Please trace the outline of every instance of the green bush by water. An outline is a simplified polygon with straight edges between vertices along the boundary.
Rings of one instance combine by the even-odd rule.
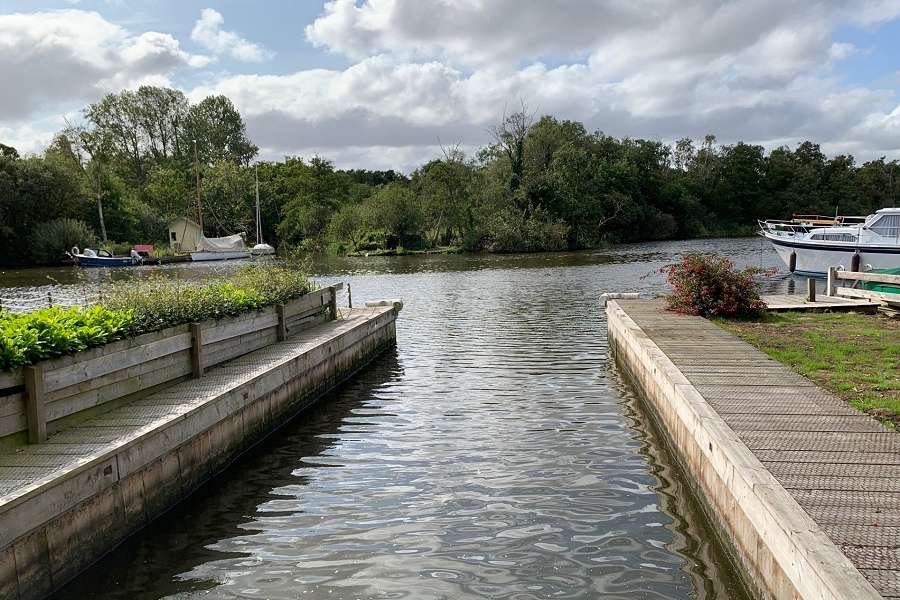
[[[45,359],[77,352],[117,340],[177,325],[235,316],[300,297],[310,291],[309,281],[303,272],[289,268],[269,266],[250,266],[227,278],[203,282],[185,281],[155,277],[145,281],[114,284],[102,289],[100,305],[87,308],[48,308],[25,314],[0,313],[0,371],[36,363]]]

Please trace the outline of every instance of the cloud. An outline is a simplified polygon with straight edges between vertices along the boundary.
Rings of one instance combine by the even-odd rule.
[[[206,8],[201,11],[201,15],[193,27],[191,34],[191,39],[202,46],[218,55],[228,55],[237,60],[251,62],[260,62],[272,57],[273,53],[259,45],[243,38],[234,32],[220,29],[224,23],[224,17],[218,12],[211,8]]]
[[[119,26],[109,22],[97,13],[78,10],[0,15],[0,79],[3,83],[4,93],[0,95],[0,122],[10,123],[41,110],[46,111],[75,101],[92,100],[105,92],[147,83],[167,84],[171,73],[181,67],[196,66],[204,63],[204,58],[184,52],[174,37],[166,33],[147,32],[135,37]]]

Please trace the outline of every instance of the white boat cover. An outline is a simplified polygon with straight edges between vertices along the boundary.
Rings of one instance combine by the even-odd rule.
[[[202,235],[197,243],[197,251],[214,252],[220,252],[240,250],[245,250],[245,245],[241,234],[231,236],[215,238],[208,238]]]

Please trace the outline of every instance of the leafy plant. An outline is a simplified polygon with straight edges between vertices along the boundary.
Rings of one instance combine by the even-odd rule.
[[[111,310],[98,305],[90,308],[73,307],[69,308],[46,308],[31,313],[17,314],[6,313],[0,314],[0,370],[8,370],[15,367],[33,364],[41,360],[80,351],[125,337],[132,328],[135,318],[134,312],[129,310]]]
[[[668,282],[672,285],[673,291],[666,297],[668,308],[679,313],[703,316],[714,316],[748,318],[760,316],[765,311],[765,305],[759,295],[759,284],[755,279],[756,275],[769,273],[758,268],[736,269],[729,259],[713,254],[691,253],[683,256],[680,262],[662,267],[659,271],[666,273]]]

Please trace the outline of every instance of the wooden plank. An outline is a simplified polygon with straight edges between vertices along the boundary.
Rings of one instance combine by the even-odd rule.
[[[328,287],[309,293],[298,299],[286,304],[285,311],[286,317],[291,317],[297,314],[308,310],[315,307],[325,306],[328,302],[330,295],[330,291]]]
[[[47,401],[51,402],[103,388],[132,377],[137,377],[144,373],[155,371],[172,365],[179,361],[189,362],[188,352],[183,349],[177,352],[153,359],[112,372],[102,376],[82,381],[76,384],[47,393]]]
[[[21,368],[18,368],[11,371],[0,371],[0,389],[5,389],[19,386],[24,384],[23,374]]]
[[[874,291],[842,287],[838,287],[836,291],[839,296],[846,296],[856,298],[864,298],[892,304],[900,304],[900,294],[887,293]]]
[[[288,335],[294,335],[303,330],[325,322],[328,320],[326,312],[322,310],[319,310],[304,317],[296,317],[288,323]]]
[[[47,391],[52,391],[76,384],[83,380],[102,376],[109,373],[176,352],[190,348],[191,338],[190,333],[182,333],[133,348],[128,348],[92,359],[87,361],[75,363],[65,367],[47,372],[45,381]]]
[[[204,370],[203,343],[203,329],[200,323],[196,323],[190,325],[191,335],[191,371],[194,378],[202,377]]]
[[[254,313],[248,317],[229,319],[217,322],[208,321],[202,324],[204,344],[209,344],[230,338],[235,337],[277,325],[277,316],[273,307],[269,307],[258,313]]]
[[[276,313],[278,321],[276,328],[277,336],[277,341],[284,341],[287,337],[287,332],[285,312],[285,304],[278,304],[276,307]]]
[[[856,272],[839,270],[837,273],[838,278],[848,280],[853,280],[879,283],[896,284],[900,285],[900,275],[882,273],[868,272]]]
[[[24,412],[21,413],[3,416],[0,416],[0,438],[28,430],[27,421],[27,417]]]
[[[276,328],[268,328],[268,329],[243,336],[240,338],[235,338],[221,342],[222,346],[217,347],[215,350],[210,350],[208,347],[204,349],[206,364],[207,368],[246,354],[264,347],[275,343],[277,340]]]
[[[191,367],[189,359],[189,350],[180,351],[179,360],[169,366],[128,378],[124,380],[92,391],[58,400],[47,404],[47,417],[49,423],[91,408],[140,392],[150,387],[177,380],[191,374]]]
[[[44,375],[42,365],[39,364],[23,368],[26,392],[26,414],[28,426],[28,443],[35,444],[46,441],[47,437]]]
[[[129,349],[136,348],[167,338],[188,332],[188,325],[180,325],[126,339],[111,342],[102,346],[91,348],[78,353],[63,356],[45,361],[44,369],[46,373],[79,363],[86,362],[90,360]]]

